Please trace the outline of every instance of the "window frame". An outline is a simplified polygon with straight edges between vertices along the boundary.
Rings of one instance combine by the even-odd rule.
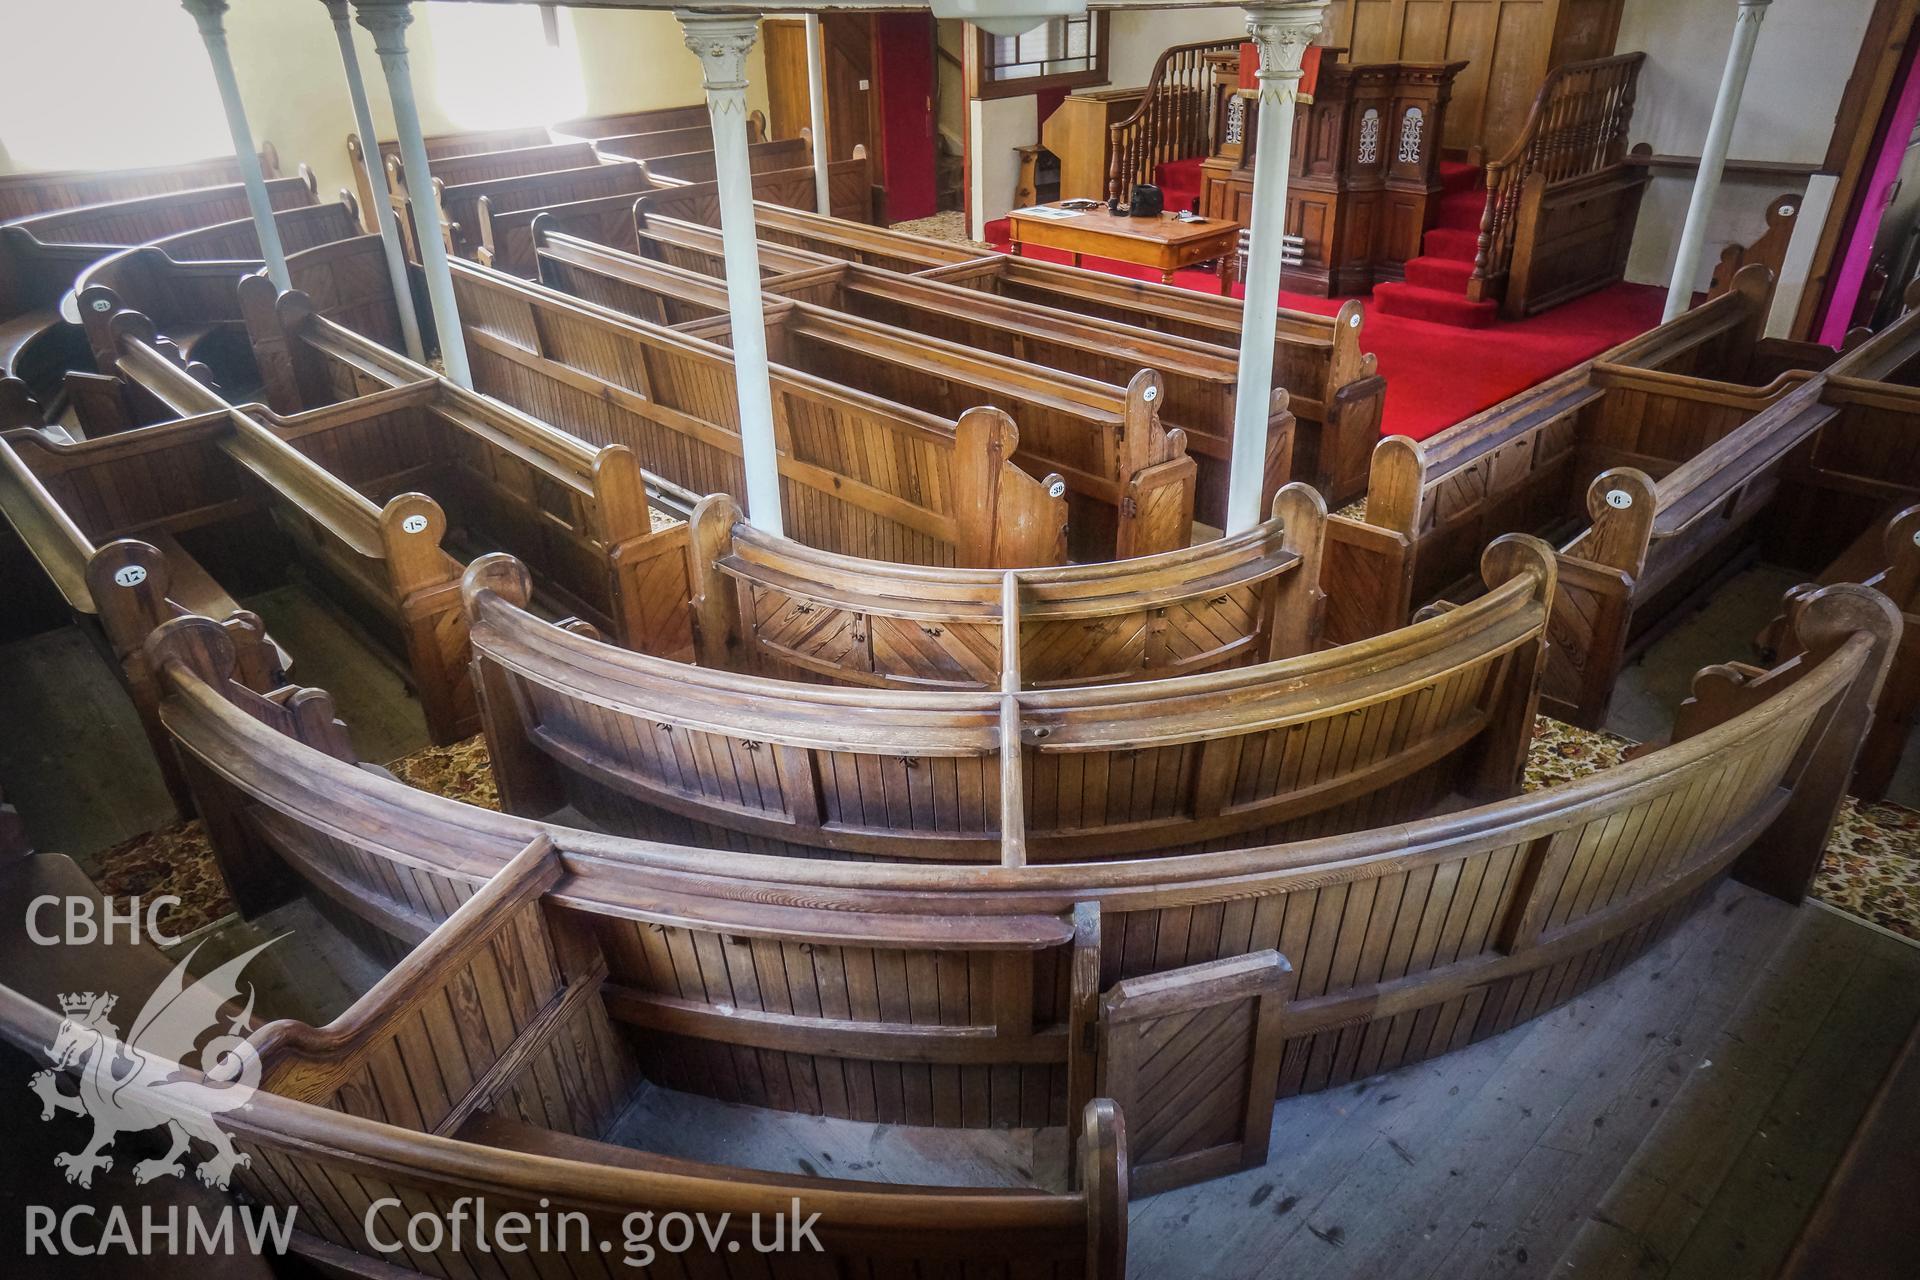
[[[969,97],[975,99],[998,99],[1025,96],[1052,89],[1075,89],[1110,83],[1109,58],[1110,12],[1103,10],[1089,12],[1088,19],[1098,23],[1092,28],[1095,45],[1091,69],[1012,79],[991,79],[988,74],[991,35],[973,24],[968,24],[973,36],[967,68]]]

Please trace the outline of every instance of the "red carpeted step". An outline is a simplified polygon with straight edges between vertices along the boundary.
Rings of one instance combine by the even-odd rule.
[[[1479,329],[1492,325],[1497,317],[1497,306],[1489,301],[1471,302],[1458,292],[1444,291],[1408,283],[1389,282],[1375,286],[1372,296],[1373,309],[1382,314],[1431,322],[1460,328]]]
[[[1470,261],[1452,258],[1439,258],[1422,256],[1409,260],[1405,268],[1405,279],[1408,284],[1464,296],[1475,265]]]
[[[1480,189],[1484,187],[1484,168],[1469,163],[1443,160],[1439,166],[1439,174],[1444,190],[1449,193],[1455,193],[1470,189]]]
[[[1423,238],[1423,250],[1427,256],[1463,260],[1470,263],[1476,258],[1478,251],[1478,230],[1472,230],[1439,227],[1426,231]]]

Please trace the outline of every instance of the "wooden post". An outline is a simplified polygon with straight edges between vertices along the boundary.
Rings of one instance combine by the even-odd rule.
[[[1285,3],[1246,6],[1247,27],[1259,54],[1259,121],[1237,389],[1225,533],[1230,535],[1252,529],[1261,520],[1260,495],[1265,476],[1267,419],[1272,373],[1295,109],[1305,50],[1321,26],[1329,0],[1295,0]]]
[[[280,289],[288,288],[290,280],[273,210],[235,74],[223,22],[228,0],[182,0],[182,5],[198,25],[226,113],[237,162],[268,275]]]
[[[471,678],[479,706],[481,723],[503,811],[542,819],[565,803],[565,788],[559,768],[532,743],[527,710],[519,698],[514,677],[474,650],[471,655]],[[469,630],[476,623],[479,593],[490,592],[523,609],[531,597],[531,580],[523,564],[507,553],[490,553],[475,560],[462,576],[461,595]]]

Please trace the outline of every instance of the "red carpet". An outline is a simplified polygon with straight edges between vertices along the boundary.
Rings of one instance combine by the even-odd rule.
[[[1375,356],[1388,385],[1383,433],[1425,438],[1658,324],[1664,304],[1664,289],[1622,283],[1523,321],[1492,320],[1488,328],[1474,330],[1386,313],[1369,301],[1360,344]],[[1281,306],[1331,316],[1345,301],[1281,292]],[[1158,272],[1115,261],[1086,257],[1082,266],[1137,279],[1156,280]],[[1175,284],[1203,292],[1217,292],[1217,278],[1211,271],[1192,270],[1176,273]],[[1039,260],[1066,262],[1069,255],[1030,248],[1026,253]]]
[[[1378,314],[1428,321],[1470,329],[1484,329],[1496,323],[1498,306],[1489,301],[1472,302],[1465,296],[1477,256],[1479,231],[1486,203],[1484,171],[1477,166],[1443,161],[1440,168],[1445,191],[1440,199],[1433,226],[1423,237],[1423,255],[1407,261],[1405,282],[1386,282],[1376,286],[1373,296]]]

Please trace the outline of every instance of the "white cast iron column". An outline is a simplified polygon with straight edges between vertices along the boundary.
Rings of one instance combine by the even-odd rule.
[[[1707,228],[1721,182],[1730,140],[1762,22],[1771,0],[1740,0],[1733,41],[1726,62],[1680,241],[1663,319],[1670,321],[1690,308]]]
[[[427,285],[441,357],[448,378],[468,390],[473,386],[461,329],[441,225],[441,219],[412,85],[404,31],[412,20],[409,0],[355,0],[356,20],[372,33],[389,89],[403,169],[413,187],[410,193],[415,232]],[[377,148],[367,155],[369,166],[378,161]]]
[[[382,241],[408,356],[416,361],[423,360],[423,348],[403,248],[391,206],[387,184],[369,104],[352,37],[347,0],[324,0],[336,31],[368,181],[368,193]]]
[[[816,209],[822,215],[831,215],[831,196],[829,188],[829,141],[826,128],[825,77],[824,42],[820,14],[810,12],[805,15],[806,52],[808,61],[810,128],[812,139],[812,158],[816,187]]]
[[[700,59],[711,120],[745,478],[747,518],[757,527],[778,536],[782,531],[780,493],[748,144],[745,63],[758,33],[755,15],[700,13],[676,10],[689,49]]]
[[[228,0],[183,0],[183,8],[195,19],[203,39],[226,114],[240,172],[269,277],[280,291],[290,287],[289,277],[273,211],[233,67],[223,22]]]
[[[1234,429],[1225,534],[1230,535],[1250,529],[1262,520],[1260,493],[1264,474],[1278,301],[1296,103],[1304,53],[1321,26],[1328,0],[1303,1],[1246,8],[1248,31],[1259,52],[1259,116]]]

